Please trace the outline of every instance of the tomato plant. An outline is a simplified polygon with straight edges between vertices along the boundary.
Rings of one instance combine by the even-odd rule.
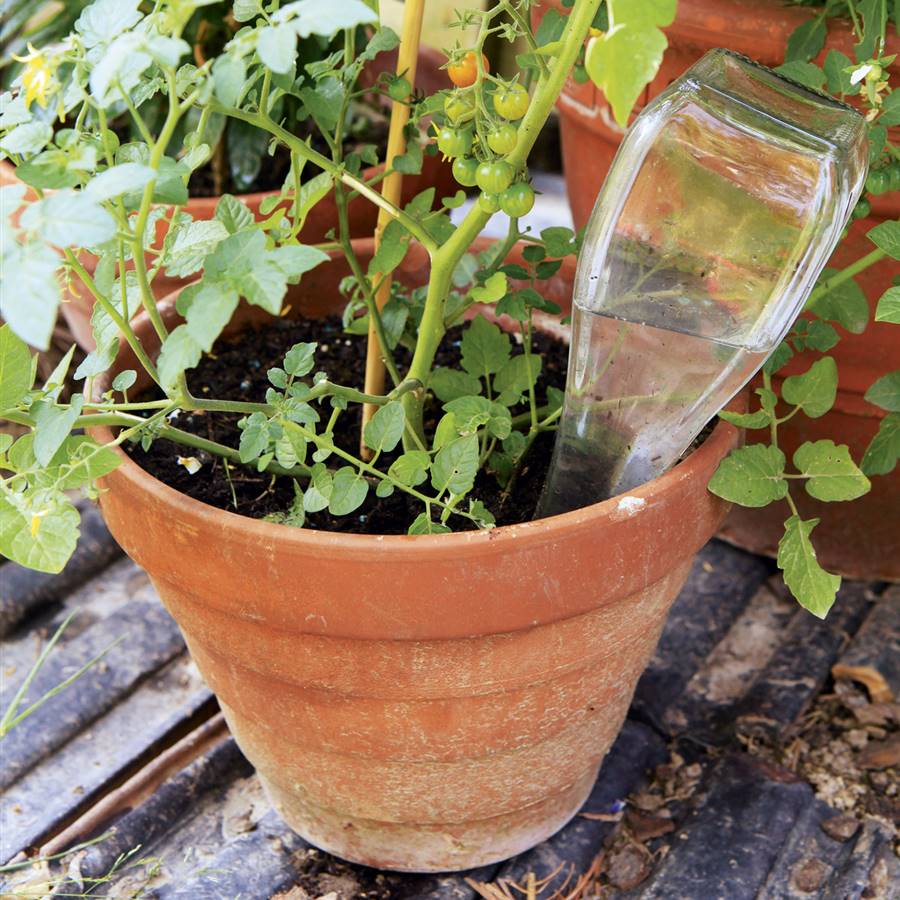
[[[511,152],[515,147],[517,141],[518,133],[515,127],[508,123],[504,123],[489,132],[487,138],[488,147],[496,153],[501,155],[505,155]]]
[[[528,110],[530,102],[527,90],[521,85],[517,83],[502,85],[493,95],[493,105],[497,114],[508,120],[517,120],[523,117]]]
[[[527,215],[534,206],[535,194],[532,186],[524,182],[517,182],[506,188],[500,196],[500,207],[504,213],[512,218],[517,218]]]
[[[476,183],[481,190],[491,194],[498,194],[505,190],[513,181],[515,171],[509,163],[503,160],[495,160],[481,163],[478,167],[476,173]]]
[[[450,80],[458,87],[464,88],[472,86],[476,82],[478,75],[478,65],[476,53],[470,50],[460,58],[449,64],[447,69]],[[485,73],[489,72],[489,64],[487,56],[481,53],[482,68]]]

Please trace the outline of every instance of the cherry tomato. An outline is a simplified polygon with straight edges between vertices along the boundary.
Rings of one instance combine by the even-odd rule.
[[[878,195],[885,193],[888,188],[889,182],[889,176],[886,169],[877,169],[869,172],[865,183],[866,190],[871,194]]]
[[[861,219],[867,217],[871,211],[871,206],[868,200],[861,198],[854,208],[851,215],[852,219],[855,220]]]
[[[888,181],[887,190],[891,192],[900,191],[900,161],[894,161],[888,168]]]
[[[515,172],[510,164],[502,160],[496,160],[480,163],[476,173],[476,183],[481,190],[490,194],[498,194],[505,190],[512,183]]]
[[[476,173],[478,166],[478,162],[476,158],[460,156],[454,159],[452,166],[452,172],[455,179],[461,186],[470,187],[476,185]]]
[[[517,182],[504,190],[500,196],[500,205],[503,212],[511,218],[516,218],[527,215],[534,206],[535,195],[531,186],[524,182]]]
[[[406,78],[397,76],[392,79],[389,85],[388,90],[389,96],[396,101],[402,101],[407,99],[410,95],[412,91],[412,87],[410,83]]]
[[[509,153],[515,148],[517,141],[517,131],[515,127],[508,123],[504,123],[491,131],[487,137],[487,142],[490,148],[496,153],[501,155],[505,155]]]
[[[472,132],[468,130],[445,127],[439,130],[436,138],[439,149],[447,157],[458,157],[467,155],[470,151],[472,146]]]
[[[454,124],[466,121],[474,116],[476,109],[474,96],[470,93],[466,92],[454,92],[449,94],[445,97],[444,104],[444,112],[448,119]]]
[[[496,112],[501,116],[509,120],[516,120],[522,118],[528,110],[529,104],[529,96],[527,91],[521,84],[511,84],[500,88],[493,94],[493,102]]]
[[[468,87],[474,84],[477,79],[478,72],[477,59],[474,51],[468,51],[462,58],[450,63],[447,69],[450,80],[458,87]],[[485,73],[489,71],[489,65],[487,57],[482,53],[482,66]]]
[[[491,214],[496,213],[500,208],[500,198],[496,193],[482,192],[479,196],[478,200],[479,206],[484,212]]]

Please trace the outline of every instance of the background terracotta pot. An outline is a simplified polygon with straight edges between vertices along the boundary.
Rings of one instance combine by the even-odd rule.
[[[684,581],[694,554],[719,526],[727,507],[705,489],[721,457],[737,444],[735,430],[721,422],[705,443],[668,474],[634,491],[627,505],[617,498],[561,516],[483,532],[424,537],[351,535],[288,528],[214,509],[161,484],[126,457],[122,466],[104,480],[102,512],[117,541],[147,572],[183,631],[193,656],[221,703],[230,727],[286,821],[310,841],[342,857],[384,868],[414,871],[462,869],[506,858],[539,842],[567,822],[587,796],[603,757],[623,722],[636,682],[658,639],[668,608]],[[318,316],[339,308],[337,285],[348,269],[339,261],[310,271],[290,300],[291,314]],[[257,308],[241,307],[232,328],[245,329],[268,318]],[[414,257],[399,274],[409,284],[421,284],[428,270]],[[571,293],[571,267],[557,278],[548,296]],[[140,337],[152,351],[156,335],[143,321]],[[371,254],[372,242],[357,242],[362,258]],[[116,365],[135,365],[126,349]],[[110,432],[98,428],[96,438],[108,441]],[[171,299],[165,315],[174,322]]]
[[[61,312],[78,344],[88,352],[95,346],[89,319],[93,308],[93,298],[78,278],[71,278]],[[423,190],[434,186],[438,197],[454,194],[458,188],[449,165],[438,156],[425,155],[421,174],[404,177],[402,200],[406,203]],[[448,80],[441,68],[446,58],[444,53],[423,46],[419,52],[415,89],[429,95],[446,86]],[[325,241],[328,232],[337,227],[337,210],[333,198],[329,195],[319,202],[310,212],[299,237],[305,244]],[[349,204],[350,233],[354,237],[366,237],[374,232],[378,211],[376,206],[364,198],[356,197]],[[183,209],[195,220],[213,219],[218,197],[191,197]],[[396,51],[380,55],[364,72],[363,83],[367,86],[373,85],[381,72],[396,69]],[[153,281],[153,292],[158,300],[187,283],[188,279],[169,277],[163,271]],[[274,190],[238,195],[256,217],[261,218],[260,204],[279,192]],[[16,182],[15,170],[7,161],[0,161],[0,185]],[[97,259],[85,253],[81,261],[89,273],[93,274]],[[383,165],[364,169],[363,178],[371,179],[383,171]],[[161,223],[157,230],[157,243],[164,238],[167,229]]]
[[[782,64],[789,34],[818,11],[773,0],[679,0],[676,20],[666,32],[669,42],[660,70],[637,104],[636,113],[710,49],[725,46],[771,67]],[[822,517],[814,535],[819,557],[824,566],[848,576],[900,580],[900,534],[884,525],[900,506],[900,470],[874,479],[871,493],[849,503],[823,504],[797,492],[800,507],[805,517]],[[897,326],[871,321],[863,335],[841,331],[842,341],[831,351],[839,370],[839,394],[833,411],[815,422],[799,415],[782,426],[781,433],[788,456],[804,441],[825,438],[848,444],[852,457],[859,462],[886,412],[864,401],[863,394],[875,380],[898,366]],[[584,226],[624,132],[614,120],[604,96],[591,82],[580,85],[569,79],[559,102],[563,164],[575,227]],[[734,509],[722,533],[728,540],[755,552],[774,555],[787,511],[780,505],[760,510]],[[872,215],[854,224],[828,264],[843,267],[873,249],[865,233],[884,219],[900,217],[900,193],[872,198]],[[876,303],[896,274],[896,261],[887,259],[856,277],[868,299],[873,320]],[[816,61],[821,64],[828,49],[839,49],[853,59],[854,38],[849,22],[830,19],[826,49]],[[781,373],[785,376],[805,371],[821,354],[804,351]],[[537,20],[551,7],[566,13],[559,0],[545,0],[533,14]],[[888,53],[900,53],[900,40],[894,32],[888,39]],[[894,79],[900,76],[900,62],[891,66]],[[900,129],[891,129],[894,141],[900,140]]]

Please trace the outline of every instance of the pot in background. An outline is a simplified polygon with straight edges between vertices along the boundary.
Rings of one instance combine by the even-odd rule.
[[[386,869],[423,872],[463,869],[499,861],[536,845],[565,824],[579,810],[625,717],[638,678],[652,653],[670,606],[686,578],[694,554],[719,527],[728,506],[705,489],[719,461],[738,443],[737,431],[721,421],[707,440],[672,471],[622,497],[544,520],[474,532],[435,536],[366,536],[290,528],[225,512],[188,498],[153,478],[129,458],[102,482],[101,510],[117,542],[148,574],[179,625],[241,748],[256,767],[272,801],[287,823],[315,845],[346,859]],[[348,270],[341,259],[308,272],[288,300],[291,315],[321,316],[340,309],[338,283]],[[571,258],[550,283],[549,299],[569,299],[574,266]],[[395,274],[410,286],[424,283],[428,269],[414,256]],[[242,306],[229,329],[237,332],[269,318],[260,308]],[[143,320],[138,333],[151,354],[159,347],[153,329]],[[355,242],[363,264],[373,251],[371,240]],[[116,368],[134,367],[130,351],[123,347]],[[162,307],[167,321],[177,322],[171,297]],[[110,430],[95,429],[97,440],[110,440]]]

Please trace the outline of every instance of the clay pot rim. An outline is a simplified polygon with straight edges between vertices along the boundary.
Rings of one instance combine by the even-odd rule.
[[[444,557],[449,552],[479,545],[496,552],[502,542],[526,540],[538,544],[559,530],[575,532],[594,527],[605,520],[644,515],[659,497],[695,488],[696,473],[710,467],[713,459],[724,457],[738,442],[738,429],[721,419],[703,443],[663,475],[625,494],[569,512],[534,521],[498,526],[492,529],[435,535],[377,534],[358,534],[307,528],[293,528],[223,510],[187,496],[156,478],[140,466],[119,447],[113,448],[123,461],[113,474],[127,481],[135,493],[154,493],[173,510],[172,515],[183,521],[193,519],[201,523],[198,528],[216,527],[223,540],[242,533],[243,539],[268,544],[292,545],[300,548],[327,545],[330,550],[358,551],[367,546],[393,553],[411,551],[420,561],[423,554]],[[95,397],[101,395],[117,370],[115,365],[96,380],[94,386]],[[98,426],[89,431],[101,444],[115,439],[109,426]],[[174,301],[181,288],[162,300],[164,318],[174,313]],[[639,509],[619,507],[624,496],[645,501]],[[361,251],[372,243],[372,237],[353,240],[353,245]],[[136,329],[149,330],[150,321],[142,316],[135,323]],[[732,402],[742,409],[746,404],[746,392],[742,391]]]

